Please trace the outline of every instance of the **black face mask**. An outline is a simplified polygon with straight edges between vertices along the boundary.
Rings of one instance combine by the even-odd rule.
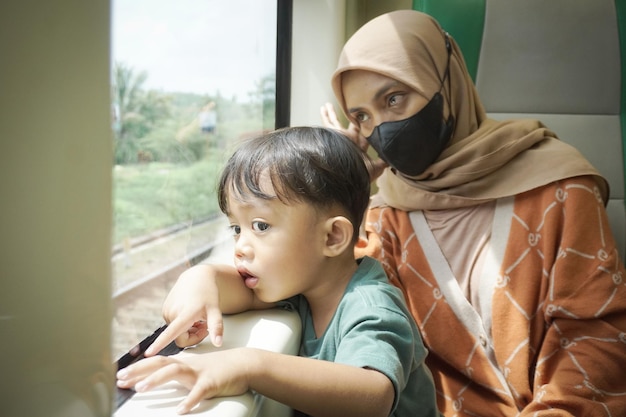
[[[427,105],[414,115],[404,120],[388,122],[384,122],[377,126],[367,140],[383,160],[393,168],[403,174],[412,177],[421,174],[437,159],[448,143],[454,130],[455,123],[452,114],[445,122],[443,116],[443,97],[439,91],[432,98]],[[447,33],[445,35],[446,47],[448,51],[448,61],[444,77],[441,83],[442,88],[446,78],[448,79],[448,90],[451,94],[449,70],[450,65],[451,45]]]
[[[416,176],[422,173],[438,158],[450,139],[454,128],[454,118],[450,116],[445,123],[443,117],[443,97],[438,91],[427,105],[414,115],[404,120],[381,123],[367,139],[370,144],[377,152],[380,157],[393,168],[408,176]]]

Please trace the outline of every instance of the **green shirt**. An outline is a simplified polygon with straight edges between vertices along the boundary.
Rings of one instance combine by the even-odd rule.
[[[382,266],[374,259],[366,257],[359,260],[359,267],[349,283],[333,317],[325,332],[320,338],[316,337],[308,304],[303,296],[295,297],[287,301],[299,312],[303,327],[303,335],[300,351],[301,356],[340,363],[358,367],[374,369],[386,375],[391,381],[395,390],[395,397],[390,416],[403,417],[439,416],[436,406],[435,389],[431,374],[424,363],[427,351],[423,344],[420,334],[407,308],[401,291],[389,283]]]

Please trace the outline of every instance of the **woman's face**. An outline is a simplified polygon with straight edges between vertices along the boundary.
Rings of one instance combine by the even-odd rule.
[[[372,133],[374,128],[384,122],[402,120],[414,115],[430,101],[408,86],[398,81],[374,72],[363,70],[351,70],[342,74],[342,90],[348,111],[348,118],[359,127],[362,135],[368,138]]]

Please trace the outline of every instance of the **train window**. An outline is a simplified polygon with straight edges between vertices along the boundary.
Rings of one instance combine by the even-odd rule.
[[[178,276],[185,268],[202,260],[229,236],[226,221],[219,213],[215,196],[215,179],[232,146],[240,139],[276,127],[277,24],[280,19],[279,0],[112,0],[112,120],[114,135],[113,190],[114,220],[112,265],[113,275],[113,355],[116,359],[162,324],[161,309],[164,298]]]

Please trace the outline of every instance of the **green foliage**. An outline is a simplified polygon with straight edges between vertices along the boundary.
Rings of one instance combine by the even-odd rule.
[[[153,162],[169,162],[176,163],[199,161],[208,153],[222,151],[229,148],[243,137],[273,129],[275,114],[275,76],[265,76],[256,83],[255,89],[249,93],[249,102],[239,103],[235,98],[226,99],[218,95],[214,97],[189,93],[170,93],[166,94],[152,90],[145,90],[143,86],[149,75],[144,71],[138,72],[121,63],[116,63],[113,72],[112,99],[114,107],[115,157],[114,163],[118,165]],[[215,103],[218,115],[216,131],[211,134],[201,133],[197,119],[200,109],[211,101]]]
[[[224,162],[230,154],[233,147],[242,139],[274,128],[275,84],[273,77],[265,77],[258,82],[255,90],[249,93],[249,102],[241,103],[234,98],[187,93],[164,93],[142,88],[149,76],[117,62],[113,73],[112,98],[114,106],[115,159],[114,164],[114,242],[119,243],[122,239],[135,237],[177,224],[206,218],[218,212],[214,183]],[[199,110],[211,101],[215,103],[217,114],[217,125],[214,133],[201,132],[198,120]]]
[[[116,166],[113,172],[114,186],[114,243],[119,243],[124,238],[138,236],[179,223],[207,218],[219,212],[215,195],[216,183],[223,161],[217,158],[209,158],[192,164],[180,164],[158,163]]]
[[[148,76],[146,72],[135,73],[133,69],[117,62],[114,67],[112,90],[112,100],[114,107],[115,157],[115,164],[133,163],[151,158],[150,152],[143,149],[139,140],[154,130],[160,127],[162,123],[170,117],[171,112],[170,97],[155,91],[147,91],[142,88]]]
[[[152,130],[145,136],[137,141],[140,144],[140,148],[149,154],[152,161],[179,163],[189,163],[200,160],[204,156],[205,150],[203,144],[207,141],[202,138],[194,137],[191,141],[188,139],[183,143],[175,139],[178,128],[177,123],[173,120],[166,120],[161,123],[158,129]]]
[[[262,120],[264,129],[273,129],[275,124],[275,107],[276,83],[275,76],[271,75],[266,75],[256,82],[256,88],[253,92],[249,93],[252,104],[249,108],[249,110],[258,120]]]

